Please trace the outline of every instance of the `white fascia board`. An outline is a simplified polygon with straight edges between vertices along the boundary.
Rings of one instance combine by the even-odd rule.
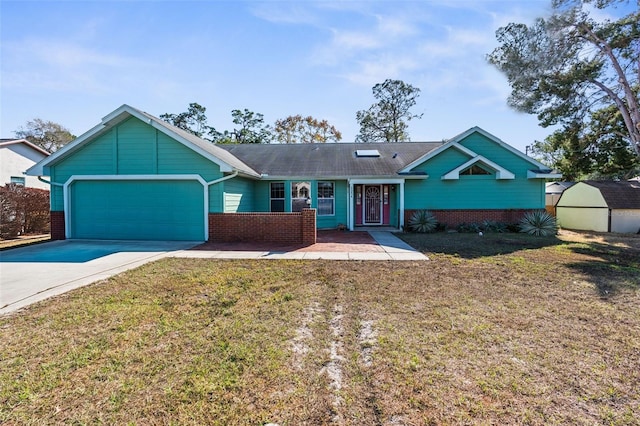
[[[444,151],[449,149],[454,148],[467,155],[470,157],[476,157],[478,154],[454,141],[450,141],[432,151],[426,154],[409,164],[399,171],[399,173],[406,173],[410,172],[413,168],[438,155]]]
[[[482,156],[478,155],[442,176],[441,179],[444,180],[455,180],[459,179],[459,173],[463,170],[478,162],[479,162],[491,168],[495,171],[496,175],[496,179],[501,180],[506,180],[515,179],[515,175],[513,173],[492,161]]]
[[[562,174],[560,173],[539,173],[528,169],[527,174],[527,178],[530,179],[557,179],[562,178]]]
[[[352,182],[355,180],[377,183],[398,183],[410,179],[425,179],[429,178],[429,175],[426,174],[422,175],[403,175],[399,177],[395,175],[387,177],[382,176],[357,176],[359,177],[350,176],[289,176],[263,175],[260,180],[265,181],[345,181]]]

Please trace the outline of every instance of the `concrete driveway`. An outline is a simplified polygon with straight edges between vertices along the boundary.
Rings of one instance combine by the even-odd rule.
[[[0,314],[11,312],[30,304],[109,277],[124,271],[163,257],[174,256],[180,251],[200,244],[200,242],[128,241],[108,241],[67,240],[52,242],[0,252]]]

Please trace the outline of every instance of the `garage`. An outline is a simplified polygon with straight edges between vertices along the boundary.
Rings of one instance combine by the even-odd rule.
[[[172,240],[201,241],[205,240],[205,195],[202,182],[194,178],[168,179],[157,176],[152,179],[126,178],[119,176],[112,179],[77,178],[68,184],[67,194],[68,218],[68,238],[86,239],[133,240]]]

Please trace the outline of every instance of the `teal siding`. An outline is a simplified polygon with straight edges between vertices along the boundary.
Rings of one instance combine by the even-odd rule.
[[[348,187],[348,186],[346,181],[325,181],[334,183],[334,216],[316,216],[316,225],[318,229],[326,229],[335,228],[340,224],[347,225]],[[312,207],[317,208],[317,181],[312,181]]]
[[[157,130],[137,119],[129,119],[122,123],[117,128],[117,136],[115,149],[117,153],[117,174],[155,174],[158,172],[157,155]]]
[[[270,182],[266,181],[256,181],[254,185],[254,211],[259,212],[270,212]]]
[[[405,184],[405,209],[535,209],[544,208],[544,179],[527,179],[527,170],[534,168],[532,164],[492,141],[477,133],[474,133],[459,143],[514,173],[517,178],[510,180],[497,180],[494,175],[462,176],[457,180],[442,180],[441,176],[452,170],[471,158],[454,148],[448,149],[418,166],[413,170],[426,172],[430,177],[425,180],[408,180]]]
[[[229,179],[220,184],[224,186],[224,212],[230,213],[245,212],[250,212],[254,211],[253,190],[253,181],[242,178]]]
[[[64,183],[73,175],[169,174],[198,174],[206,181],[211,181],[222,177],[219,166],[149,125],[135,118],[129,118],[87,144],[73,154],[50,167],[51,182]],[[211,212],[223,212],[222,191],[216,184],[210,188],[210,197],[209,208]],[[63,196],[61,188],[53,187],[51,194],[51,210],[63,211]]]
[[[141,240],[189,240],[200,241],[205,239],[204,224],[204,189],[199,181],[130,181],[76,181],[70,186],[71,208],[70,217],[71,221],[70,238],[108,239]]]

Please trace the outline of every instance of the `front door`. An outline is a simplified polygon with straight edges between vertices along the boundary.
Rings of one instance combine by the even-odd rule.
[[[363,222],[364,225],[378,225],[382,224],[382,185],[364,185]]]

